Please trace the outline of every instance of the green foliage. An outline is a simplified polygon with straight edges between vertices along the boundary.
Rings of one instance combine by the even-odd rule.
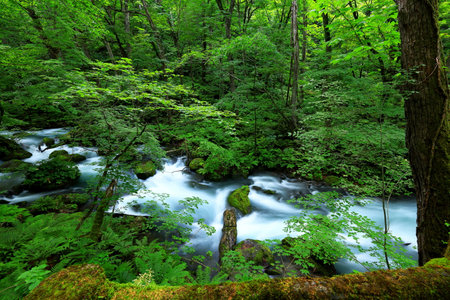
[[[345,258],[361,264],[369,270],[385,268],[384,251],[388,254],[391,266],[394,269],[414,266],[415,262],[404,254],[405,250],[402,246],[402,241],[390,233],[384,234],[383,229],[376,225],[374,221],[351,210],[352,206],[355,205],[355,199],[341,196],[333,191],[309,196],[293,201],[303,209],[299,216],[293,217],[287,222],[286,231],[290,233],[296,233],[300,234],[298,238],[290,240],[291,247],[286,251],[285,247],[278,247],[276,251],[294,256],[297,264],[301,264],[304,273],[308,273],[308,268],[312,267],[310,257],[327,264],[335,263],[338,258]],[[377,259],[374,263],[359,262],[352,253],[352,247],[363,253],[367,253]],[[374,245],[366,249],[360,245],[360,239],[367,237]],[[330,213],[326,215],[320,213],[320,208],[326,208]],[[364,205],[364,201],[358,200],[357,205]]]
[[[23,285],[26,286],[29,291],[32,291],[35,287],[39,285],[39,283],[49,275],[50,271],[46,270],[47,265],[45,264],[41,264],[41,265],[34,267],[28,271],[24,272],[17,277],[18,281],[22,281],[22,285],[18,285],[15,290],[21,290]]]
[[[225,273],[234,281],[245,281],[259,279],[267,279],[268,275],[264,273],[262,266],[257,266],[254,262],[250,260],[246,260],[244,256],[240,252],[236,251],[227,251],[222,258],[221,272]]]
[[[36,214],[37,213],[60,212],[72,212],[78,210],[82,205],[86,204],[90,197],[86,194],[64,194],[66,195],[49,196],[45,196],[34,201],[32,203],[29,207],[29,210]]]
[[[23,185],[32,190],[53,190],[69,186],[73,184],[77,181],[81,174],[78,168],[74,163],[62,160],[56,158],[48,161],[44,161],[34,168],[29,170],[26,175],[26,179],[23,184]]]
[[[11,224],[21,220],[23,220],[30,215],[29,211],[27,209],[21,208],[15,205],[1,204],[0,205],[0,227],[2,227],[8,224]]]
[[[197,197],[188,197],[178,201],[177,207],[172,207],[165,201],[169,195],[165,194],[159,194],[151,192],[145,192],[141,190],[138,195],[139,196],[146,199],[150,198],[153,200],[148,200],[143,203],[139,203],[141,213],[146,213],[151,216],[147,221],[145,225],[147,229],[162,233],[171,247],[189,242],[189,236],[191,232],[191,226],[196,222],[208,235],[212,235],[215,231],[215,228],[206,224],[203,219],[195,220],[194,215],[197,209],[207,202]],[[128,204],[132,206],[137,204],[137,202],[133,202]],[[174,242],[169,242],[171,240]]]

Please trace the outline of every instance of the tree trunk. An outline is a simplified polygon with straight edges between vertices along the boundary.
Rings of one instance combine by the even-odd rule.
[[[231,31],[232,17],[235,5],[235,0],[230,0],[230,2],[228,10],[225,10],[225,8],[221,0],[216,0],[217,5],[219,9],[222,13],[224,17],[225,27],[225,36],[227,40],[231,40],[232,34],[231,36]],[[227,54],[227,59],[230,64],[228,71],[229,73],[229,91],[234,92],[236,88],[234,72],[234,68],[232,64],[233,58],[231,54]]]
[[[127,57],[130,57],[131,53],[131,45],[129,41],[130,41],[131,37],[130,20],[129,1],[130,0],[123,0],[122,5],[122,12],[124,16],[124,28],[127,35],[127,39],[126,46]]]
[[[148,5],[147,1],[143,0],[142,1],[142,2],[145,14],[148,22],[152,31],[155,40],[152,44],[157,56],[160,60],[162,65],[162,68],[165,69],[166,67],[166,62],[165,64],[166,59],[161,36],[160,35],[159,30],[154,22],[148,9]]]
[[[290,102],[291,108],[291,119],[293,130],[296,130],[298,120],[297,119],[298,92],[298,84],[299,62],[299,48],[298,25],[297,19],[298,13],[298,9],[297,0],[292,1],[291,13],[292,17],[291,22],[291,39],[293,50],[292,57],[293,61],[292,66],[292,89],[291,104]]]
[[[101,229],[103,222],[105,212],[108,207],[109,207],[110,201],[112,197],[113,196],[117,186],[117,180],[113,179],[106,190],[105,195],[102,199],[97,209],[91,229],[90,234],[91,239],[95,240],[96,241],[98,240],[101,234]]]
[[[407,71],[413,82],[409,81],[404,88],[408,95],[405,101],[405,112],[407,121],[406,136],[406,141],[409,152],[409,158],[415,184],[417,200],[417,232],[419,259],[419,266],[433,258],[443,256],[446,247],[443,242],[448,240],[448,229],[444,223],[450,221],[450,158],[448,104],[449,91],[442,53],[442,49],[439,36],[438,11],[438,0],[419,1],[405,0],[398,0],[398,19],[401,39],[402,67]]]

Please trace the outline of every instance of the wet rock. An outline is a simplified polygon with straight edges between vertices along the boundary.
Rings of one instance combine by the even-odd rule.
[[[57,150],[53,152],[49,155],[49,159],[55,158],[60,156],[63,157],[68,157],[69,155],[69,153],[65,150]]]
[[[219,258],[221,259],[226,252],[232,250],[236,244],[237,238],[237,226],[236,213],[234,209],[228,209],[224,211],[223,215],[224,223],[222,231],[222,235],[219,246]]]
[[[45,137],[42,142],[42,144],[43,144],[48,148],[50,148],[55,145],[55,140],[53,138]]]
[[[86,160],[86,158],[84,155],[78,154],[70,154],[65,150],[59,150],[52,152],[49,156],[50,159],[56,158],[56,159],[73,162],[76,163]]]
[[[250,201],[248,196],[249,194],[249,187],[247,186],[241,186],[243,187],[237,189],[230,194],[227,199],[229,205],[237,209],[242,213],[245,215],[250,213],[251,209],[251,206]]]
[[[155,164],[151,161],[144,161],[146,162],[141,162],[136,165],[134,169],[136,175],[139,179],[143,179],[144,180],[156,174],[156,168]]]
[[[204,167],[205,162],[204,159],[200,158],[195,158],[189,163],[189,167],[192,171],[196,171]]]
[[[32,154],[23,149],[22,148],[21,146],[14,141],[6,138],[2,136],[0,136],[0,160],[7,161],[7,160],[16,159],[23,159],[28,158],[32,156]]]

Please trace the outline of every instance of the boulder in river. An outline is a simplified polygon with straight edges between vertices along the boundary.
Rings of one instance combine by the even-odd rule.
[[[32,154],[23,149],[22,148],[22,147],[13,140],[0,136],[0,160],[4,160],[5,161],[13,159],[23,159],[28,158],[32,156]]]
[[[219,246],[219,254],[220,260],[226,252],[232,250],[236,244],[237,238],[237,226],[236,213],[234,208],[232,208],[224,211],[223,215],[224,223],[222,231],[222,235]]]
[[[144,180],[156,174],[156,168],[155,164],[151,161],[145,161],[137,164],[134,169],[136,175],[139,179],[143,179]]]
[[[250,213],[251,209],[251,206],[250,201],[248,196],[249,194],[249,187],[247,186],[241,186],[243,187],[237,189],[230,194],[227,199],[230,206],[231,206],[237,209],[242,213],[245,215]]]
[[[205,163],[204,159],[202,158],[195,158],[189,163],[189,167],[192,171],[196,171],[204,167]]]
[[[76,163],[86,160],[86,158],[84,155],[78,154],[70,154],[65,150],[57,150],[53,152],[49,155],[49,157],[50,159],[55,158],[66,161],[68,161]]]

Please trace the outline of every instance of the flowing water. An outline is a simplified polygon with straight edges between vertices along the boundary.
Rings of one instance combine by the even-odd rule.
[[[244,185],[250,185],[250,192],[249,196],[252,207],[252,213],[241,217],[237,220],[238,241],[246,239],[282,239],[287,235],[284,231],[285,223],[290,217],[297,215],[301,211],[285,201],[299,196],[329,190],[329,188],[311,182],[307,182],[286,178],[278,174],[269,172],[262,172],[253,174],[247,178],[238,178],[215,182],[204,181],[198,175],[187,170],[185,166],[185,158],[181,157],[176,159],[169,159],[165,161],[163,169],[143,182],[145,189],[138,194],[141,196],[131,195],[123,197],[114,210],[129,214],[140,215],[139,211],[134,210],[129,204],[133,201],[140,203],[154,198],[151,193],[168,194],[166,202],[176,209],[179,200],[188,197],[196,196],[208,202],[200,207],[196,214],[196,218],[203,218],[208,225],[213,226],[217,232],[211,236],[207,236],[194,225],[191,241],[193,246],[201,251],[217,251],[221,234],[223,212],[228,206],[226,199],[232,191]],[[51,152],[62,149],[74,154],[77,153],[85,155],[88,159],[78,164],[82,175],[77,185],[69,190],[79,189],[86,186],[86,182],[97,174],[98,163],[101,159],[92,148],[62,146],[42,152],[37,148],[44,137],[55,137],[68,131],[64,129],[51,129],[34,132],[26,138],[17,139],[22,146],[34,155],[24,161],[35,163],[48,158]],[[409,245],[405,246],[409,254],[416,258],[417,254],[413,248],[416,244],[415,230],[416,224],[416,205],[414,199],[402,199],[389,202],[390,226],[391,231]],[[382,205],[380,199],[371,199],[369,204],[365,206],[356,206],[352,208],[355,212],[369,217],[379,225],[383,226],[383,218]],[[34,200],[45,195],[64,192],[60,190],[50,192],[33,194],[25,191],[10,198],[0,198],[11,203]],[[365,271],[361,266],[342,260],[335,265],[339,273],[346,273],[354,270]],[[355,255],[362,261],[372,261],[372,257],[355,251]],[[362,245],[370,248],[370,241],[362,239]],[[5,180],[9,175],[0,173],[0,181]],[[271,190],[276,194],[266,194],[262,190]],[[317,213],[327,213],[325,210]]]

